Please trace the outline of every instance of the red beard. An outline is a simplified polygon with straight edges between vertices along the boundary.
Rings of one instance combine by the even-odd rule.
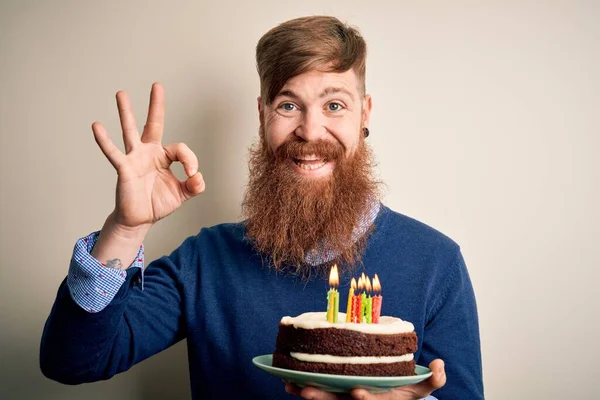
[[[362,136],[356,152],[351,157],[345,157],[344,150],[339,142],[324,141],[306,142],[298,140],[288,141],[279,146],[274,154],[268,149],[261,131],[259,144],[250,149],[250,167],[249,182],[242,205],[242,211],[246,219],[247,237],[259,252],[270,257],[275,270],[289,269],[303,275],[310,275],[313,269],[305,260],[309,251],[332,252],[337,256],[331,261],[315,267],[316,272],[327,273],[332,262],[338,262],[340,268],[353,268],[361,259],[369,230],[357,238],[352,236],[361,220],[379,197],[379,182],[372,177],[372,156]],[[294,171],[289,164],[290,160],[310,153],[335,163],[331,176],[315,178],[303,176]]]

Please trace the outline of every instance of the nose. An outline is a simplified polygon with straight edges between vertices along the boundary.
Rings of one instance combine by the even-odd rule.
[[[327,130],[324,125],[323,117],[317,112],[309,110],[305,111],[299,124],[294,131],[295,135],[303,139],[308,142],[317,140],[322,139],[326,136]]]

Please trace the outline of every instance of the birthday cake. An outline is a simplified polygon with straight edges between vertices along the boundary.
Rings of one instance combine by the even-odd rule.
[[[273,355],[273,366],[283,368],[309,372],[344,375],[371,376],[404,376],[415,375],[415,365],[413,355],[417,350],[417,337],[412,323],[394,317],[382,316],[378,318],[378,323],[328,322],[327,312],[308,312],[295,317],[284,316],[280,321],[276,344],[276,349]],[[339,313],[338,321],[344,321],[347,314]]]

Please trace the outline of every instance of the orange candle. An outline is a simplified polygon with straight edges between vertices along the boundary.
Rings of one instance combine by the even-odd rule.
[[[355,278],[352,278],[351,283],[351,287],[349,288],[348,297],[347,307],[346,318],[345,322],[352,322],[353,304],[354,291],[355,291],[357,284]]]
[[[357,293],[353,298],[353,309],[352,322],[357,323],[362,323],[362,300],[361,293],[364,287],[364,283],[361,276],[358,281],[358,289]]]
[[[366,278],[366,296],[365,315],[366,323],[372,323],[372,289],[370,280],[368,276]]]

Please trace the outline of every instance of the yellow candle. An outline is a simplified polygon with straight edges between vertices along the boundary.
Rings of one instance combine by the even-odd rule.
[[[332,323],[333,319],[333,295],[331,287],[327,293],[327,321]]]
[[[334,308],[333,319],[333,323],[337,323],[338,322],[339,308],[339,293],[335,288],[334,291]]]
[[[339,284],[339,280],[337,268],[337,265],[334,264],[331,269],[330,273],[329,282],[330,288],[327,294],[327,321],[331,323],[337,322],[338,317],[339,303],[339,292],[336,297],[337,292],[336,288]],[[335,301],[337,297],[337,302]]]

